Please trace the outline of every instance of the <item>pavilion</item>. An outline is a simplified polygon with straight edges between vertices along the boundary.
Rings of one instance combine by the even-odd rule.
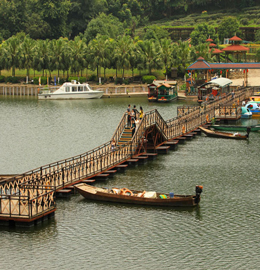
[[[227,61],[228,55],[231,54],[234,56],[236,55],[237,59],[237,63],[239,60],[239,55],[244,55],[245,62],[246,60],[246,52],[249,51],[249,48],[243,47],[245,46],[240,45],[240,43],[242,40],[242,39],[236,36],[233,37],[228,40],[231,41],[231,45],[227,46],[227,47],[222,49],[222,51],[226,53],[226,63]]]
[[[187,67],[188,72],[191,72],[191,78],[193,75],[194,71],[204,71],[205,77],[205,82],[208,82],[211,78],[211,74],[212,74],[214,70],[226,70],[226,78],[228,78],[228,71],[231,69],[240,69],[244,70],[244,84],[246,87],[247,83],[247,74],[249,69],[260,69],[260,63],[212,63],[208,63],[203,57],[199,57],[194,63]]]

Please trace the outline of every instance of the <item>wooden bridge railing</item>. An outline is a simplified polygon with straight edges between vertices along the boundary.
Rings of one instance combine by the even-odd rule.
[[[124,161],[129,158],[135,153],[137,148],[141,143],[146,130],[151,126],[155,125],[165,140],[175,138],[196,128],[215,116],[222,104],[234,101],[231,96],[227,96],[223,100],[207,104],[201,108],[197,106],[183,110],[179,110],[180,115],[167,121],[164,120],[156,109],[146,113],[136,130],[131,142],[130,143],[118,148],[113,153],[111,150],[111,141],[80,155],[46,165],[17,176],[4,180],[0,185],[0,216],[21,217],[31,217],[42,213],[55,207],[54,192],[64,187],[100,173]],[[124,113],[116,130],[112,138],[118,141],[127,123],[127,114]],[[249,93],[244,89],[237,93],[236,98],[244,98]],[[234,108],[230,107],[231,115]],[[236,113],[239,113],[236,107]]]

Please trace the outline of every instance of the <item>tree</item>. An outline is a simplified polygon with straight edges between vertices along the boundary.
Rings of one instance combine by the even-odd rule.
[[[143,61],[144,67],[148,69],[149,73],[150,75],[151,73],[152,68],[157,68],[159,65],[159,55],[158,50],[159,52],[159,46],[158,42],[151,40],[145,40],[143,41],[139,41],[138,44],[138,53],[140,53]]]
[[[58,78],[59,76],[59,72],[60,70],[64,70],[64,60],[63,56],[66,51],[66,47],[67,45],[68,39],[64,38],[60,38],[57,40],[52,40],[50,46],[50,51],[51,51],[53,55],[51,60],[53,67],[53,68],[58,70]]]
[[[260,43],[260,29],[256,31],[255,37],[255,41],[258,43]]]
[[[29,78],[29,71],[32,66],[33,61],[35,52],[35,46],[36,42],[28,36],[26,36],[22,44],[21,45],[21,58],[20,62],[21,64],[21,68],[25,68],[27,72],[26,74]]]
[[[224,42],[224,38],[230,38],[234,36],[235,35],[240,35],[241,33],[239,30],[239,24],[238,20],[234,17],[230,17],[232,16],[228,17],[225,17],[222,21],[218,28],[218,32],[219,38],[221,42]]]
[[[206,24],[208,23],[204,23],[197,25],[190,35],[191,39],[191,44],[195,46],[201,43],[205,43],[206,41],[209,37],[213,40],[215,44],[218,44],[219,42],[218,36],[215,31],[215,28],[211,25]]]
[[[96,18],[91,20],[84,34],[85,39],[86,37],[87,43],[95,38],[96,38],[97,34],[103,35],[110,38],[116,39],[118,36],[123,35],[124,32],[123,25],[119,20],[119,19],[110,14],[111,15],[106,15],[102,13]]]
[[[89,45],[89,56],[92,60],[90,64],[92,67],[97,69],[97,77],[99,77],[99,68],[103,66],[103,67],[107,67],[109,59],[108,48],[108,42],[106,36],[98,35],[97,36],[97,37],[90,42]]]
[[[124,79],[124,71],[125,69],[130,67],[130,63],[129,60],[133,46],[133,42],[130,36],[124,36],[118,38],[116,44],[115,56],[117,60],[116,59],[117,66],[118,68],[122,68],[123,70],[122,76]]]
[[[145,33],[143,38],[144,40],[148,39],[159,40],[164,38],[168,38],[169,36],[169,32],[161,27],[157,26],[158,25],[155,25],[151,26],[145,27]]]
[[[68,17],[69,35],[70,39],[71,37],[73,38],[81,33],[83,33],[87,27],[88,24],[91,20],[92,19],[97,17],[99,13],[106,12],[108,7],[107,8],[107,4],[105,0],[71,0],[71,5]]]
[[[45,38],[58,38],[61,36],[66,36],[68,32],[67,25],[66,25],[68,13],[69,13],[70,5],[71,5],[70,0],[39,0],[35,1],[35,7],[34,5],[35,10],[39,10],[39,14],[41,19],[47,23],[48,23],[50,29],[46,35]]]
[[[203,57],[207,62],[212,61],[211,49],[210,51],[209,46],[209,44],[205,43],[201,43],[199,44],[193,48],[191,48],[190,53],[191,61],[196,61],[199,57]]]
[[[192,61],[191,56],[191,49],[188,42],[186,41],[179,41],[174,51],[175,51],[175,54],[173,59],[173,63],[178,69],[180,73],[185,74],[186,70],[186,69]]]
[[[162,61],[163,62],[166,73],[166,75],[168,71],[171,66],[173,58],[173,47],[172,43],[170,39],[165,38],[161,40],[160,41],[160,49],[159,54],[160,52],[160,58]]]
[[[46,40],[40,40],[37,42],[35,58],[34,59],[34,65],[38,71],[43,71],[42,76],[44,76],[44,74],[45,70],[49,68],[50,62],[49,42],[49,40],[48,39]],[[47,78],[47,75],[46,76]]]
[[[79,77],[79,72],[83,70],[85,68],[86,64],[86,59],[85,57],[87,52],[87,48],[85,39],[82,39],[78,36],[76,36],[73,41],[70,41],[69,44],[70,53],[71,61],[71,71],[76,73]]]
[[[12,68],[12,76],[15,76],[15,69],[19,67],[20,49],[20,45],[21,41],[18,36],[18,35],[14,36],[13,36],[4,42],[3,47],[5,51],[5,55],[7,56],[7,63],[6,67],[7,69]]]

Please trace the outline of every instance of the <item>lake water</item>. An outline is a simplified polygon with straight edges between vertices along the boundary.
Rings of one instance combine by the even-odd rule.
[[[70,200],[62,199],[57,200],[57,209],[54,219],[31,229],[0,228],[1,254],[0,269],[188,269],[259,269],[260,261],[259,203],[260,199],[259,174],[260,132],[251,133],[249,142],[241,141],[209,138],[202,135],[179,147],[177,151],[171,152],[145,164],[130,168],[104,183],[97,183],[98,186],[110,187],[114,186],[165,192],[173,192],[177,194],[194,194],[196,184],[204,185],[200,206],[193,209],[175,209],[122,205],[107,203],[89,202],[79,195],[73,195]],[[128,104],[141,106],[147,111],[156,108],[166,120],[177,115],[177,106],[190,104],[194,102],[181,101],[164,104],[148,103],[147,98],[118,98],[77,101],[39,101],[33,98],[0,97],[0,174],[22,173],[40,166],[85,152],[110,140]],[[259,119],[243,120],[243,125],[260,123]]]

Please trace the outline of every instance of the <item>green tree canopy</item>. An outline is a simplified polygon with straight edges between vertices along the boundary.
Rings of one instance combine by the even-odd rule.
[[[230,38],[234,36],[235,35],[241,35],[241,33],[239,30],[239,24],[238,20],[234,17],[225,17],[222,21],[218,28],[218,33],[221,44],[222,43],[224,42],[224,38]]]
[[[218,44],[219,42],[218,36],[215,31],[215,28],[211,25],[206,24],[208,23],[204,23],[196,26],[194,30],[191,34],[190,36],[191,38],[191,44],[195,46],[201,43],[205,43],[206,41],[209,37],[213,40],[215,44]]]
[[[119,20],[119,19],[110,14],[111,15],[107,15],[103,13],[102,13],[96,18],[91,20],[84,34],[85,38],[86,38],[87,42],[96,38],[97,34],[103,35],[107,37],[114,38],[116,38],[124,33],[123,25]]]

